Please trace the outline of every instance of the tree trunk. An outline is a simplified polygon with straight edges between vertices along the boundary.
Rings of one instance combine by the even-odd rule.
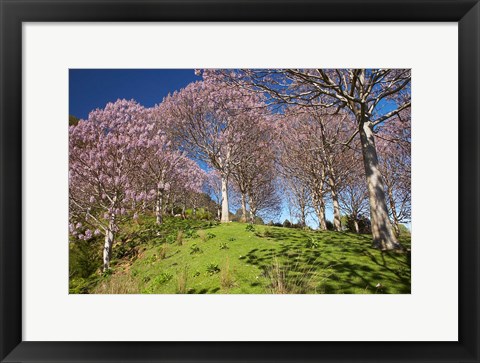
[[[155,211],[156,213],[156,222],[159,226],[160,225],[163,223],[163,191],[159,189],[157,189],[156,209]]]
[[[222,208],[221,223],[228,223],[229,221],[229,215],[228,194],[228,180],[226,176],[222,175],[221,181],[222,187]]]
[[[325,203],[322,196],[318,195],[318,193],[315,193],[314,201],[315,209],[319,223],[319,227],[321,231],[322,230],[326,231],[327,229],[325,213]]]
[[[317,217],[319,220],[319,225],[320,229],[326,231],[327,229],[326,219],[325,214],[325,205],[326,204],[322,203],[317,207]]]
[[[142,204],[142,211],[144,214],[147,209],[147,198],[144,198]],[[147,193],[146,190],[145,193]]]
[[[341,219],[340,208],[338,198],[336,183],[335,173],[333,169],[332,165],[329,165],[329,173],[330,177],[328,179],[329,184],[330,188],[330,192],[333,204],[334,220],[333,222],[335,231],[341,231]],[[331,160],[329,164],[331,164]]]
[[[379,167],[378,159],[376,150],[372,124],[368,121],[361,122],[359,130],[361,141],[369,197],[371,221],[371,225],[373,238],[373,247],[383,250],[401,249],[401,245],[398,242],[391,225],[388,214],[383,181]]]
[[[303,203],[301,203],[300,208],[300,223],[301,227],[305,227],[306,225],[306,205]]]
[[[105,239],[103,253],[103,272],[107,271],[110,267],[110,262],[112,254],[112,250],[114,239],[115,214],[112,213],[110,219],[108,227],[105,232]]]
[[[168,213],[168,208],[170,197],[170,193],[168,190],[165,196],[165,202],[163,204],[163,210],[162,212],[164,215]]]
[[[393,220],[393,226],[394,232],[397,238],[400,236],[399,223],[397,216],[397,213],[392,191],[391,187],[386,182],[388,197],[389,203]]]
[[[355,217],[353,220],[354,223],[355,233],[359,234],[360,230],[359,232],[359,227],[357,218]]]
[[[399,223],[394,221],[393,226],[394,232],[397,238],[400,236],[400,232]]]
[[[257,212],[256,207],[254,204],[251,204],[250,207],[250,223],[253,224],[255,223],[256,213]]]
[[[245,223],[247,220],[247,215],[246,200],[246,196],[243,192],[241,195],[241,203],[242,213],[241,222]]]

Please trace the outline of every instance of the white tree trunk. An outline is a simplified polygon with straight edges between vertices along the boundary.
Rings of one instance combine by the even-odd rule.
[[[330,187],[330,192],[332,200],[333,206],[334,221],[333,222],[335,231],[341,231],[341,219],[340,208],[338,198],[336,182],[335,174],[332,166],[330,164],[329,166],[329,170],[330,178],[328,178],[328,180]]]
[[[252,203],[251,202],[250,209],[250,223],[253,224],[255,223],[255,221],[257,210],[256,206]]]
[[[365,121],[360,127],[360,134],[367,184],[369,195],[372,234],[373,236],[373,247],[385,250],[400,249],[401,247],[394,233],[389,219],[385,195],[383,179],[379,167],[378,159],[375,144],[374,135],[371,122]]]
[[[241,195],[241,200],[242,216],[241,221],[245,223],[247,220],[247,215],[246,200],[246,196],[243,192]]]
[[[112,214],[109,223],[108,227],[105,232],[105,238],[103,252],[103,272],[107,271],[110,267],[110,262],[112,254],[112,250],[114,238],[114,230],[115,218],[115,214]]]
[[[160,190],[157,191],[156,207],[156,211],[155,209],[156,215],[156,222],[159,226],[160,225],[163,223],[163,210],[164,212],[163,203],[163,192]]]
[[[222,208],[221,223],[228,223],[229,221],[229,215],[228,194],[228,180],[227,176],[223,175],[222,176],[221,180],[222,188]]]
[[[319,221],[319,226],[320,230],[327,230],[326,220],[325,213],[325,205],[323,202],[319,202],[315,209],[316,209],[317,217]]]
[[[306,205],[302,203],[300,206],[300,223],[301,227],[305,227],[306,225]]]

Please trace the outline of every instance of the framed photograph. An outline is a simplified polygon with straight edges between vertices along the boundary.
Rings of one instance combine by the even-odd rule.
[[[477,1],[281,1],[53,1],[0,1],[1,11],[1,209],[0,358],[2,362],[97,361],[241,361],[245,362],[356,361],[479,362],[479,124],[480,6]]]

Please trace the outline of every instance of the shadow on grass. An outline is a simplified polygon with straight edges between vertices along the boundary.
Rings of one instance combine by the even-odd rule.
[[[315,233],[315,237],[320,241],[317,248],[306,248],[306,242],[313,234],[300,231],[295,232],[297,238],[293,239],[289,234],[275,230],[270,233],[273,239],[283,241],[277,250],[252,248],[242,259],[247,263],[256,266],[262,270],[265,277],[270,278],[272,286],[281,286],[283,293],[324,293],[328,294],[341,293],[410,293],[410,253],[404,254],[381,252],[371,248],[371,235],[354,235],[342,232],[325,234]]]

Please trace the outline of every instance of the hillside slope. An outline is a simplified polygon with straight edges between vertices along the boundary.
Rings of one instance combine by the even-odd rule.
[[[116,261],[112,275],[101,277],[90,293],[140,293],[163,294],[186,293],[254,294],[277,293],[308,293],[331,294],[354,293],[358,294],[387,293],[401,294],[410,293],[410,253],[383,253],[371,247],[371,236],[339,232],[308,231],[287,228],[230,223],[211,226],[205,225],[198,229],[188,228],[167,239],[168,242],[153,242],[137,244],[134,240],[129,242],[135,244],[137,253],[134,259],[128,254]],[[409,247],[409,237],[404,237],[402,243]]]

